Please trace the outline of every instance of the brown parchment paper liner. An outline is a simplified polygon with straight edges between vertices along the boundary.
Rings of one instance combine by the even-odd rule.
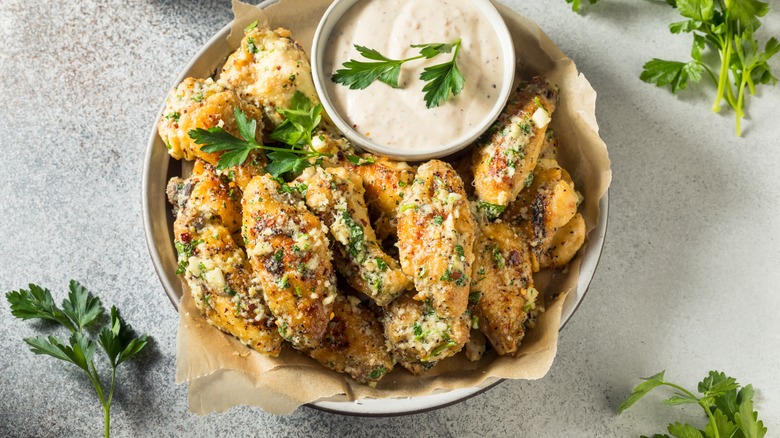
[[[547,297],[547,311],[541,315],[537,327],[527,333],[517,357],[500,357],[491,351],[478,363],[469,362],[462,354],[443,361],[423,375],[413,376],[399,366],[374,388],[357,384],[349,378],[326,369],[314,361],[286,346],[278,358],[268,358],[246,347],[234,338],[219,331],[208,324],[196,309],[186,285],[179,309],[180,317],[177,340],[177,383],[189,382],[189,408],[200,415],[238,405],[253,405],[273,414],[289,414],[302,404],[318,400],[407,397],[425,395],[452,389],[471,387],[501,378],[522,379],[539,379],[547,373],[555,356],[562,309],[566,297],[577,285],[582,250],[566,271],[540,276],[536,282]],[[575,66],[534,23],[501,4],[496,3],[513,36],[518,60],[518,77],[528,79],[534,75],[542,75],[560,88],[560,103],[553,117],[553,128],[560,141],[559,160],[570,172],[578,189],[586,198],[580,209],[589,231],[596,227],[599,211],[599,202],[611,182],[610,164],[605,145],[599,136],[595,115],[596,94],[584,76],[578,73]],[[284,0],[263,10],[233,0],[236,17],[228,42],[231,47],[237,47],[247,25],[256,19],[272,28],[286,27],[309,54],[315,29],[330,0]]]

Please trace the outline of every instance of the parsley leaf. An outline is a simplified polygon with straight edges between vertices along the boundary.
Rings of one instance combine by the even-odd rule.
[[[427,108],[431,108],[438,107],[451,96],[457,96],[463,89],[465,80],[457,66],[456,60],[462,40],[458,39],[454,44],[454,53],[452,58],[449,62],[428,67],[425,68],[419,78],[428,83],[423,87],[424,97]]]
[[[776,38],[769,38],[762,51],[754,33],[762,24],[760,18],[766,15],[770,8],[767,3],[757,0],[666,0],[686,20],[670,24],[669,29],[673,34],[690,33],[694,36],[690,62],[654,59],[646,63],[640,76],[641,80],[661,87],[669,85],[673,94],[685,88],[689,83],[698,83],[705,74],[709,77],[717,88],[712,110],[719,113],[723,99],[735,110],[737,136],[742,135],[741,121],[745,116],[745,101],[747,94],[756,94],[756,84],[776,84],[777,79],[772,73],[767,61],[780,51],[780,44]],[[705,56],[708,50],[719,56]]]
[[[24,338],[25,342],[32,347],[31,351],[36,354],[43,355],[48,355],[64,361],[72,363],[89,373],[89,368],[96,350],[96,344],[93,342],[81,332],[74,332],[69,339],[70,345],[65,345],[53,336],[46,337],[40,336],[32,338]]]
[[[103,314],[103,310],[100,299],[91,294],[88,290],[75,280],[71,280],[69,287],[70,291],[67,299],[63,301],[63,311],[76,325],[79,331],[80,330],[97,320]]]
[[[352,59],[342,64],[344,68],[336,71],[331,78],[333,82],[341,84],[348,87],[353,90],[366,88],[377,80],[395,88],[399,87],[398,83],[401,65],[406,62],[413,60],[422,58],[422,56],[415,57],[399,60],[388,58],[377,51],[360,45],[354,45],[355,49],[366,59],[372,60],[372,62],[360,61]]]
[[[460,39],[453,43],[438,43],[414,44],[410,46],[413,48],[421,48],[420,53],[425,59],[430,59],[440,54],[449,53],[457,46],[459,47],[460,43]]]
[[[659,86],[671,85],[672,92],[676,94],[679,90],[687,88],[688,82],[698,83],[701,79],[704,68],[699,62],[693,61],[687,63],[676,61],[668,61],[655,58],[645,64],[639,79],[645,82],[654,83]]]
[[[135,356],[148,344],[147,335],[136,338],[132,328],[122,320],[116,307],[111,308],[111,326],[103,328],[99,335],[99,342],[107,356],[112,368],[111,381],[107,391],[102,382],[94,360],[98,344],[90,338],[88,333],[84,331],[85,327],[99,320],[104,311],[99,298],[93,295],[78,282],[71,279],[68,298],[62,301],[62,310],[55,305],[49,290],[30,283],[30,290],[11,291],[6,294],[13,315],[24,320],[36,318],[56,321],[71,333],[67,344],[54,336],[40,336],[24,338],[34,354],[45,355],[76,365],[86,373],[103,407],[105,420],[104,429],[105,438],[110,435],[110,409],[112,404],[118,365]]]
[[[147,344],[148,340],[146,334],[136,338],[133,328],[122,319],[117,308],[112,305],[111,312],[111,322],[110,327],[104,327],[99,335],[99,341],[108,356],[111,363],[114,368],[123,362],[137,355]]]
[[[7,292],[6,297],[10,305],[12,315],[23,320],[34,319],[43,319],[56,322],[72,330],[75,329],[73,324],[66,314],[55,304],[49,290],[45,289],[31,283],[28,290],[21,289],[18,291]]]
[[[697,404],[703,409],[709,419],[704,431],[692,425],[678,422],[669,424],[667,429],[671,436],[689,438],[706,438],[746,437],[763,438],[767,430],[759,419],[757,412],[753,411],[753,389],[751,384],[741,388],[737,381],[721,372],[712,371],[698,385],[698,390],[703,396],[698,397],[688,390],[680,386],[664,380],[663,371],[647,379],[635,388],[629,397],[618,407],[618,413],[622,413],[654,388],[661,386],[669,386],[678,392],[663,403],[667,405]],[[652,437],[667,437],[667,435],[656,434]]]
[[[439,106],[451,96],[457,96],[463,89],[465,80],[457,65],[456,61],[461,45],[461,38],[451,43],[433,43],[413,44],[409,47],[420,49],[420,55],[402,59],[391,59],[373,49],[358,45],[353,45],[362,56],[371,61],[360,61],[352,59],[342,64],[343,68],[336,71],[330,78],[333,82],[346,86],[353,90],[366,88],[376,81],[382,82],[394,88],[399,88],[399,79],[401,67],[406,62],[421,59],[430,59],[442,54],[453,53],[452,59],[448,62],[426,67],[419,78],[427,83],[423,86],[424,98],[428,109]]]
[[[276,110],[286,119],[269,135],[272,139],[285,144],[290,147],[275,147],[260,144],[256,139],[257,123],[254,119],[248,119],[245,113],[237,107],[233,110],[240,137],[234,136],[220,127],[213,127],[208,129],[198,128],[187,133],[198,144],[202,145],[201,150],[208,153],[222,152],[216,168],[222,170],[243,164],[253,150],[260,149],[272,152],[267,155],[269,163],[264,170],[276,177],[289,172],[295,174],[312,165],[310,159],[329,155],[312,150],[305,150],[305,146],[311,146],[313,132],[321,122],[323,108],[321,104],[313,105],[309,98],[300,91],[296,91],[291,100],[291,108]]]
[[[370,155],[364,158],[354,155],[346,154],[345,156],[353,165],[360,166],[374,164],[376,159]]]
[[[239,132],[242,138],[236,137],[226,131],[220,127],[214,127],[207,129],[199,128],[189,131],[188,133],[195,143],[202,145],[201,150],[208,153],[220,152],[224,152],[220,157],[217,166],[218,171],[243,164],[252,150],[264,148],[255,139],[257,125],[255,120],[248,120],[244,112],[235,106],[234,113]]]
[[[286,118],[271,134],[271,138],[291,146],[298,146],[311,145],[313,130],[318,126],[322,119],[321,115],[323,108],[321,104],[313,105],[308,97],[300,91],[296,91],[291,100],[291,108],[287,109],[278,109],[277,112]]]

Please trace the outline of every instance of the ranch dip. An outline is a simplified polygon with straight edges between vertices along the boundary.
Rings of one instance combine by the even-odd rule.
[[[356,44],[376,50],[390,59],[403,59],[419,55],[419,48],[411,48],[412,44],[435,43],[452,43],[461,38],[461,45],[456,63],[466,82],[460,95],[448,99],[439,107],[427,109],[422,88],[426,83],[418,78],[425,67],[451,61],[454,51],[440,54],[434,58],[410,61],[402,65],[398,90],[378,81],[363,90],[352,90],[329,79],[325,81],[332,104],[350,126],[362,135],[378,144],[402,151],[445,146],[472,132],[484,119],[497,102],[502,85],[503,56],[497,35],[482,12],[468,0],[360,0],[354,4],[338,22],[329,38],[323,59],[323,71],[330,75],[343,68],[342,64],[348,60],[367,61],[353,48]]]

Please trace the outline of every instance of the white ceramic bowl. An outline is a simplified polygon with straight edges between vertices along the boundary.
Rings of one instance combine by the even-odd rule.
[[[331,33],[347,11],[360,0],[337,0],[332,3],[323,16],[316,30],[312,44],[311,63],[315,87],[325,110],[339,130],[354,144],[367,151],[380,155],[407,161],[418,161],[451,155],[472,144],[481,134],[485,132],[500,114],[512,90],[516,63],[515,50],[510,33],[502,17],[490,0],[470,0],[485,17],[495,31],[501,50],[504,55],[502,69],[502,86],[495,104],[479,123],[472,130],[468,131],[446,144],[434,147],[401,150],[374,142],[353,129],[351,125],[345,121],[344,116],[337,109],[328,93],[327,81],[331,81],[331,71],[324,71],[324,56]]]
[[[176,274],[177,262],[172,229],[174,219],[165,195],[166,184],[169,178],[189,174],[190,164],[171,159],[157,131],[157,121],[161,117],[163,109],[162,104],[150,131],[144,165],[142,185],[142,199],[144,226],[149,253],[164,290],[174,307],[178,307],[182,294],[181,280]],[[502,380],[489,380],[478,386],[453,390],[420,397],[399,399],[331,400],[314,402],[307,406],[340,414],[367,416],[387,416],[412,414],[448,406],[478,394],[498,384]],[[604,242],[607,227],[608,207],[608,193],[604,193],[599,203],[598,221],[588,237],[588,243],[584,246],[577,286],[567,297],[562,309],[561,328],[568,322],[584,297],[596,269]],[[206,43],[183,69],[173,85],[177,84],[187,77],[207,77],[213,74],[233,49],[226,42],[232,23],[227,25]],[[269,0],[260,4],[261,8],[277,2],[276,0]]]

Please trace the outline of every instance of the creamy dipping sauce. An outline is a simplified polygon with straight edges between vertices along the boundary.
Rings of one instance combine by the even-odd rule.
[[[351,7],[335,26],[329,38],[323,59],[323,72],[330,76],[348,60],[367,61],[354,49],[355,44],[374,49],[390,59],[404,59],[418,55],[420,49],[409,45],[427,43],[453,43],[460,37],[461,45],[456,64],[465,79],[464,88],[458,96],[452,96],[439,107],[427,109],[422,88],[426,83],[419,78],[425,67],[448,62],[452,59],[453,53],[443,53],[434,58],[411,61],[402,65],[398,90],[378,81],[363,90],[352,90],[329,79],[325,81],[328,94],[334,107],[353,129],[375,143],[401,151],[427,149],[445,146],[471,133],[483,122],[497,102],[503,83],[503,55],[497,34],[481,11],[470,0],[360,0]]]

